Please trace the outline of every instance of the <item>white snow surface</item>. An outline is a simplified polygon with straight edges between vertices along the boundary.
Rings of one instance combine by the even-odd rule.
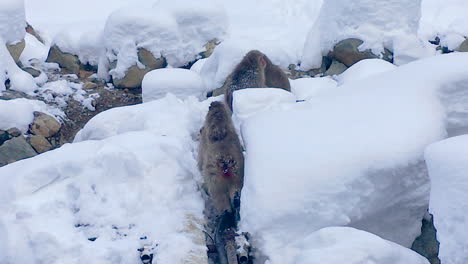
[[[206,98],[206,89],[202,79],[198,73],[190,70],[174,68],[168,68],[164,69],[157,69],[147,73],[142,82],[142,98],[144,103],[164,97],[167,93],[171,93],[183,99],[193,96],[200,99]]]
[[[16,127],[24,133],[28,131],[29,126],[32,122],[34,118],[34,111],[42,112],[55,117],[57,119],[63,118],[66,115],[61,111],[47,105],[42,101],[19,98],[21,99],[5,100],[0,100],[0,129],[4,130]]]
[[[0,40],[8,44],[15,44],[23,39],[26,32],[25,29],[26,25],[25,18],[25,13],[24,0],[2,0],[0,3]]]
[[[468,168],[466,159],[468,155],[468,135],[450,138],[433,144],[428,147],[425,155],[431,181],[430,211],[434,216],[434,224],[437,230],[437,238],[440,243],[439,256],[442,263],[453,264],[460,264],[468,262],[468,243],[466,239],[468,235],[468,230],[466,227],[468,220],[466,213],[468,209],[467,201],[468,179]]]
[[[315,96],[324,94],[336,88],[338,84],[335,80],[330,77],[317,77],[313,78],[305,77],[303,78],[299,78],[294,80],[290,80],[291,88],[292,93],[296,95],[297,100],[307,100]]]
[[[426,264],[430,263],[426,259],[415,252],[396,244],[369,233],[349,227],[327,227],[313,233],[302,240],[295,243],[290,249],[283,251],[285,263],[306,264],[320,263],[333,264],[340,264],[344,263],[355,264],[360,264],[364,263],[369,264]]]
[[[428,206],[429,196],[429,180],[423,158],[423,152],[426,146],[446,137],[447,107],[440,94],[446,84],[459,82],[467,79],[465,70],[468,66],[468,54],[450,54],[413,62],[391,71],[346,84],[334,90],[295,105],[257,113],[244,121],[241,129],[246,151],[245,181],[241,201],[241,229],[251,233],[260,249],[273,263],[284,263],[281,253],[289,248],[290,243],[301,240],[318,229],[329,226],[350,226],[367,231],[408,248],[420,232],[421,220]]]
[[[30,74],[24,71],[20,68],[18,66],[7,49],[4,42],[0,38],[0,92],[7,90],[4,84],[6,80],[10,79],[10,89],[26,93],[31,94],[38,88],[34,79]]]
[[[338,76],[338,80],[340,84],[346,84],[346,83],[364,79],[373,75],[393,70],[397,67],[391,63],[384,60],[378,59],[366,59],[358,62],[353,65],[340,75]]]
[[[35,157],[0,168],[0,177],[5,183],[0,188],[0,222],[5,225],[6,235],[2,235],[3,249],[6,253],[6,263],[135,263],[139,261],[138,249],[145,244],[158,244],[155,250],[155,262],[160,263],[207,263],[202,211],[204,206],[197,184],[200,179],[196,161],[196,143],[194,139],[200,129],[210,101],[200,103],[194,98],[183,101],[170,94],[163,99],[140,105],[118,108],[104,112],[93,118],[73,143]],[[123,118],[132,115],[134,120]]]

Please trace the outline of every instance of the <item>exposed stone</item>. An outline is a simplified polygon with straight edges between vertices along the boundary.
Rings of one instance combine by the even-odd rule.
[[[98,84],[91,82],[87,82],[83,85],[82,89],[86,90],[93,89],[97,88],[98,86]]]
[[[331,57],[349,67],[360,60],[372,58],[377,58],[378,56],[374,54],[369,50],[359,51],[359,47],[363,42],[362,40],[350,38],[350,39],[343,40],[336,44],[333,50],[329,55]]]
[[[217,39],[214,39],[210,41],[204,46],[206,50],[203,52],[199,54],[204,58],[210,57],[214,51],[214,50],[220,43],[221,42]]]
[[[10,137],[8,133],[6,132],[8,131],[0,130],[0,145],[1,145],[6,141],[10,139]]]
[[[34,114],[34,118],[33,122],[30,126],[30,132],[36,135],[41,135],[45,137],[49,137],[54,135],[60,130],[61,124],[56,120],[52,117],[44,113],[35,111]]]
[[[44,44],[44,40],[42,38],[28,22],[27,25],[25,29],[26,29],[26,32],[32,35],[39,41]]]
[[[95,73],[91,71],[81,70],[80,69],[78,76],[82,79],[86,79],[90,77],[90,76],[94,74]]]
[[[15,137],[3,143],[0,147],[0,167],[10,163],[23,159],[35,156],[37,154],[31,146],[27,142],[23,136]]]
[[[438,258],[439,248],[439,244],[440,244],[437,240],[437,231],[434,226],[433,221],[433,216],[428,213],[426,217],[422,220],[421,234],[413,243],[411,249],[423,256],[427,258],[431,264],[440,264],[440,259]]]
[[[75,55],[68,53],[62,52],[58,46],[54,45],[50,48],[48,56],[46,61],[49,62],[54,62],[59,64],[61,68],[66,70],[72,73],[79,75],[80,71],[80,68],[81,64],[79,58]]]
[[[26,72],[27,72],[34,77],[36,77],[40,76],[41,73],[42,72],[34,68],[30,67],[26,67],[22,69]]]
[[[20,62],[20,56],[22,53],[25,47],[25,42],[24,38],[21,42],[11,45],[5,45],[12,56],[16,64]]]
[[[52,149],[52,145],[49,142],[44,136],[38,135],[34,135],[30,137],[29,138],[29,142],[33,148],[34,148],[37,153],[42,153]]]
[[[347,69],[346,65],[335,60],[334,59],[330,67],[325,73],[325,75],[337,75],[343,73]]]
[[[468,52],[468,39],[465,39],[465,41],[463,41],[459,47],[459,48],[456,49],[456,51],[463,52]]]
[[[18,137],[22,135],[22,132],[17,128],[11,128],[6,131],[10,136],[11,134],[11,137]]]
[[[164,57],[159,58],[155,58],[151,52],[145,49],[138,49],[138,59],[145,67],[144,69],[140,69],[136,64],[128,69],[123,79],[114,78],[113,83],[116,87],[121,88],[130,88],[128,89],[136,88],[140,88],[143,78],[145,74],[152,70],[166,67],[168,65]]]

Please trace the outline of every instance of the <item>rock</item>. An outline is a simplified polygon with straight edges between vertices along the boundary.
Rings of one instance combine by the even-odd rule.
[[[54,135],[60,130],[61,126],[61,124],[56,120],[52,117],[46,114],[39,112],[35,111],[34,114],[34,118],[33,122],[30,126],[30,132],[36,135],[41,135],[45,137],[49,137]]]
[[[428,213],[426,217],[422,221],[421,234],[413,243],[411,249],[414,251],[427,258],[431,264],[440,264],[440,259],[438,258],[439,248],[439,244],[440,244],[437,240],[437,231],[434,226],[433,220],[433,216]]]
[[[26,32],[32,35],[39,41],[44,44],[44,40],[42,38],[28,22],[27,25],[25,29],[26,29]]]
[[[29,142],[36,152],[40,154],[49,150],[52,149],[52,145],[49,142],[44,136],[38,135],[34,135],[29,138]]]
[[[42,72],[34,68],[30,67],[26,67],[22,69],[24,70],[24,71],[29,73],[31,76],[35,77],[35,78],[40,76],[41,73]]]
[[[91,71],[81,70],[80,70],[78,75],[79,75],[80,78],[85,79],[89,78],[90,76],[94,74],[95,73]]]
[[[378,56],[374,54],[369,50],[359,51],[359,46],[364,42],[361,40],[352,38],[350,39],[343,40],[336,44],[333,50],[329,55],[330,56],[348,67],[361,60],[365,59],[374,58],[378,58]]]
[[[82,89],[86,90],[93,89],[97,88],[98,86],[98,84],[91,82],[87,82],[83,85]]]
[[[199,54],[203,57],[201,58],[207,58],[211,56],[214,51],[215,47],[220,44],[220,41],[218,39],[214,39],[210,41],[204,46],[206,50]]]
[[[458,49],[456,49],[456,51],[463,52],[468,52],[468,39],[465,39],[465,41],[463,41]]]
[[[330,67],[325,73],[325,75],[338,75],[346,71],[347,67],[346,65],[335,60],[334,59]]]
[[[24,49],[26,44],[24,38],[22,41],[16,44],[10,45],[5,45],[12,56],[16,64],[20,62],[20,56],[22,53]]]
[[[22,135],[22,132],[17,128],[11,128],[6,131],[11,137],[18,137]]]
[[[62,68],[70,72],[78,75],[80,72],[81,63],[78,57],[74,55],[68,53],[62,52],[58,46],[54,45],[50,48],[48,56],[46,61],[49,62],[54,62],[59,64],[61,68]]]
[[[0,145],[1,145],[6,141],[10,139],[10,137],[8,133],[6,132],[8,131],[0,130]]]
[[[37,154],[31,146],[27,143],[26,139],[22,136],[19,137],[15,137],[3,143],[0,147],[0,167],[10,163],[23,159],[35,156]]]

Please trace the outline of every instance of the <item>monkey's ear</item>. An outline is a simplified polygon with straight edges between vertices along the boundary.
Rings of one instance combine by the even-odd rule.
[[[267,63],[264,56],[263,55],[259,57],[259,60],[261,67],[266,67]]]

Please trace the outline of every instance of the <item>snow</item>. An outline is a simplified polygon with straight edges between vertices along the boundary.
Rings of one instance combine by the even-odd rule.
[[[206,58],[204,59],[200,59],[195,62],[191,67],[190,70],[194,71],[198,73],[200,73],[202,68],[205,63],[207,59]]]
[[[206,89],[203,81],[199,74],[191,70],[172,68],[166,69],[156,69],[146,74],[142,82],[142,94],[143,102],[147,102],[164,97],[167,93],[171,93],[181,98],[186,98],[190,96],[193,96],[200,99],[206,98]]]
[[[420,23],[419,34],[422,39],[427,40],[433,40],[438,36],[441,40],[441,45],[447,47],[452,50],[457,49],[468,35],[468,18],[465,16],[468,9],[468,2],[463,0],[448,0],[444,1],[432,0],[424,0],[422,3],[422,15]]]
[[[139,105],[112,109],[95,116],[77,137],[76,142],[38,156],[0,168],[0,177],[9,177],[8,182],[0,187],[0,222],[4,222],[7,232],[5,246],[7,261],[45,263],[135,263],[139,261],[137,249],[146,244],[158,244],[155,250],[156,263],[207,263],[202,211],[204,206],[197,184],[200,179],[196,161],[196,143],[194,139],[200,128],[209,106],[209,101],[200,103],[194,98],[183,101],[170,94],[162,99]]]
[[[468,219],[466,212],[468,209],[466,202],[467,198],[468,178],[466,160],[468,153],[468,136],[465,135],[444,140],[431,145],[427,149],[425,155],[431,181],[430,211],[434,216],[434,224],[437,230],[437,238],[440,243],[439,256],[442,263],[453,264],[467,263],[468,259],[468,244],[466,240],[468,233],[466,226]]]
[[[8,44],[15,44],[23,39],[26,31],[25,30],[26,25],[25,18],[24,0],[2,0],[0,3],[0,39],[4,42]]]
[[[296,96],[297,100],[308,100],[315,96],[324,94],[325,93],[331,91],[337,87],[337,82],[329,77],[321,77],[311,78],[305,77],[307,78],[299,78],[294,80],[290,80],[292,93]]]
[[[83,84],[63,79],[60,80],[47,82],[41,88],[40,86],[36,94],[36,95],[42,98],[47,102],[51,104],[55,105],[61,108],[65,108],[67,106],[70,99],[73,99],[78,102],[90,111],[94,111],[93,101],[99,97],[99,95],[93,94],[89,94],[83,89]]]
[[[367,60],[362,60],[358,62],[353,65],[340,75],[338,76],[338,80],[340,84],[345,84],[349,82],[357,81],[371,76],[377,74],[393,70],[397,67],[396,66],[384,60],[378,59],[365,59]]]
[[[447,106],[441,99],[440,93],[447,84],[455,84],[467,78],[465,71],[468,65],[468,54],[459,53],[433,57],[404,65],[393,70],[343,85],[326,93],[312,97],[307,101],[254,114],[242,123],[241,131],[246,150],[245,180],[241,201],[241,230],[249,232],[260,241],[259,249],[271,259],[276,259],[283,251],[288,250],[290,242],[300,240],[320,228],[331,226],[350,226],[372,233],[408,248],[420,232],[421,220],[428,206],[430,184],[423,158],[423,152],[426,146],[446,137]],[[272,264],[285,262],[271,260]]]
[[[48,106],[42,101],[32,100],[21,98],[20,99],[6,100],[0,100],[0,129],[5,130],[16,127],[16,128],[20,129],[23,133],[27,132],[29,128],[29,124],[31,124],[34,118],[33,112],[37,111],[45,113],[55,117],[58,119],[64,117],[64,113],[61,111],[52,107]]]
[[[286,263],[294,263],[299,264],[316,263],[339,264],[343,263],[356,264],[368,263],[371,264],[429,264],[427,260],[413,251],[369,233],[349,227],[328,227],[313,233],[304,239],[298,242],[293,245],[294,250],[283,251],[283,256]]]
[[[31,94],[37,89],[36,83],[33,77],[18,67],[11,55],[7,49],[4,42],[0,39],[0,87],[0,94],[7,89],[4,84],[6,80],[10,79],[10,89],[26,93]]]
[[[20,57],[21,62],[25,65],[30,65],[32,61],[33,62],[37,60],[40,61],[45,61],[48,55],[48,51],[49,51],[48,47],[42,43],[29,33],[26,33],[25,38],[25,48],[22,53]]]

